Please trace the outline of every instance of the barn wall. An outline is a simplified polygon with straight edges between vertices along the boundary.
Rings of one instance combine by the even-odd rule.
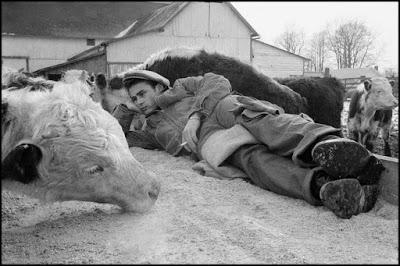
[[[253,41],[253,51],[254,57],[252,62],[253,66],[267,75],[271,77],[277,77],[281,78],[288,77],[291,75],[303,75],[303,65],[304,59],[288,53],[279,49],[266,45],[256,41]]]
[[[203,48],[208,51],[212,52],[217,51],[226,55],[235,57],[242,61],[250,63],[250,31],[229,7],[224,4],[218,3],[192,2],[186,7],[171,21],[166,26],[164,32],[153,32],[141,35],[111,43],[107,49],[107,58],[109,63],[141,63],[152,54],[166,48],[174,48],[182,46],[197,48]]]
[[[9,36],[2,36],[2,46],[1,48],[2,56],[23,57],[28,57],[29,65],[29,71],[34,71],[46,67],[62,63],[68,58],[91,47],[86,45],[86,39],[55,38],[35,37]],[[12,59],[4,59],[4,64],[8,61],[13,64]],[[97,44],[105,40],[96,40],[96,44]],[[13,61],[19,64],[20,62]]]

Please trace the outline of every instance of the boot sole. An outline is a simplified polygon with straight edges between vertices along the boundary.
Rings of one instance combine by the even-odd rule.
[[[329,174],[338,178],[343,178],[349,176],[353,176],[360,172],[367,163],[370,156],[370,152],[360,144],[354,141],[345,139],[332,139],[320,142],[312,149],[312,158],[317,163]]]
[[[320,197],[322,202],[324,206],[331,210],[334,214],[341,218],[348,219],[352,216],[359,214],[362,210],[365,203],[365,196],[364,191],[359,182],[355,179],[339,179],[341,180],[332,181],[327,183],[323,185],[320,191]]]

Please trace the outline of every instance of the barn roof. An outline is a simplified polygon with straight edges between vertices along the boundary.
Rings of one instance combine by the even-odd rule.
[[[159,8],[141,17],[134,21],[130,26],[120,33],[120,35],[115,39],[108,41],[111,42],[118,41],[118,38],[126,38],[137,35],[153,31],[157,31],[161,30],[175,17],[191,2],[174,2],[169,5]],[[258,36],[258,34],[244,18],[240,14],[234,7],[233,5],[228,2],[223,2],[230,8],[249,29],[252,37],[254,36]]]
[[[140,2],[128,1],[124,2],[110,1],[99,2],[57,1],[46,2],[26,1],[22,2],[16,1],[2,1],[2,34],[30,36],[65,37],[74,38],[96,38],[109,39],[113,38],[122,31],[131,25],[133,21],[155,10],[170,4],[172,2]]]
[[[163,28],[186,7],[191,3],[186,1],[187,2],[173,2],[168,5],[159,8],[133,21],[131,21],[132,23],[113,38],[105,42],[81,52],[68,59],[69,60],[74,60],[78,58],[85,57],[89,54],[98,49],[102,45],[106,45],[110,43],[116,42],[120,40],[128,38],[142,34],[154,31],[162,31]],[[239,18],[249,29],[253,38],[259,35],[251,26],[229,2],[222,2],[224,3],[233,10],[233,11]]]
[[[345,68],[341,69],[337,69],[331,70],[331,76],[332,76],[339,79],[351,79],[358,78],[364,76],[367,78],[378,77],[384,77],[384,75],[378,72],[376,69],[372,68]]]
[[[301,56],[297,54],[292,53],[283,49],[277,47],[266,43],[259,40],[253,40],[260,43],[263,45],[265,45],[273,48],[284,52],[291,55],[296,56],[308,61],[311,61],[311,59]]]

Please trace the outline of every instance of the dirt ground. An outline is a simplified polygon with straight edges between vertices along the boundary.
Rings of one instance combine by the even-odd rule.
[[[241,263],[284,264],[296,263],[367,264],[398,264],[398,207],[380,199],[369,213],[364,213],[346,220],[338,218],[324,206],[314,207],[303,201],[282,196],[259,188],[239,179],[227,181],[199,175],[191,169],[193,162],[187,158],[175,158],[161,151],[151,151],[138,148],[131,148],[133,155],[160,178],[162,188],[156,205],[146,214],[122,213],[117,206],[72,201],[44,205],[33,199],[9,192],[2,192],[2,263],[67,263],[138,263],[142,264],[171,263],[221,263],[234,264]]]

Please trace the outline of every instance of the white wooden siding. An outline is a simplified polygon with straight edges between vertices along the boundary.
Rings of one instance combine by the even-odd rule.
[[[34,71],[46,67],[65,62],[70,57],[91,47],[86,45],[86,39],[51,38],[37,37],[7,36],[2,36],[2,45],[1,50],[2,56],[23,56],[29,58],[29,71]],[[98,44],[105,40],[96,40],[96,44]]]
[[[166,26],[164,32],[154,32],[141,35],[111,43],[107,49],[107,58],[108,62],[142,62],[152,54],[167,48],[175,48],[184,46],[195,48],[202,48],[210,52],[217,52],[237,58],[243,62],[250,63],[250,31],[229,7],[221,3],[191,2],[171,21]]]
[[[291,75],[303,75],[303,63],[305,60],[298,56],[292,55],[281,50],[258,42],[253,40],[253,51],[254,57],[252,62],[253,66],[267,75],[271,77],[277,77],[281,78],[288,77]]]
[[[191,2],[171,21],[167,25],[162,35],[169,36],[175,36],[198,37],[205,36],[215,38],[242,38],[249,39],[251,32],[247,27],[238,17],[226,4],[218,3],[195,2]]]

